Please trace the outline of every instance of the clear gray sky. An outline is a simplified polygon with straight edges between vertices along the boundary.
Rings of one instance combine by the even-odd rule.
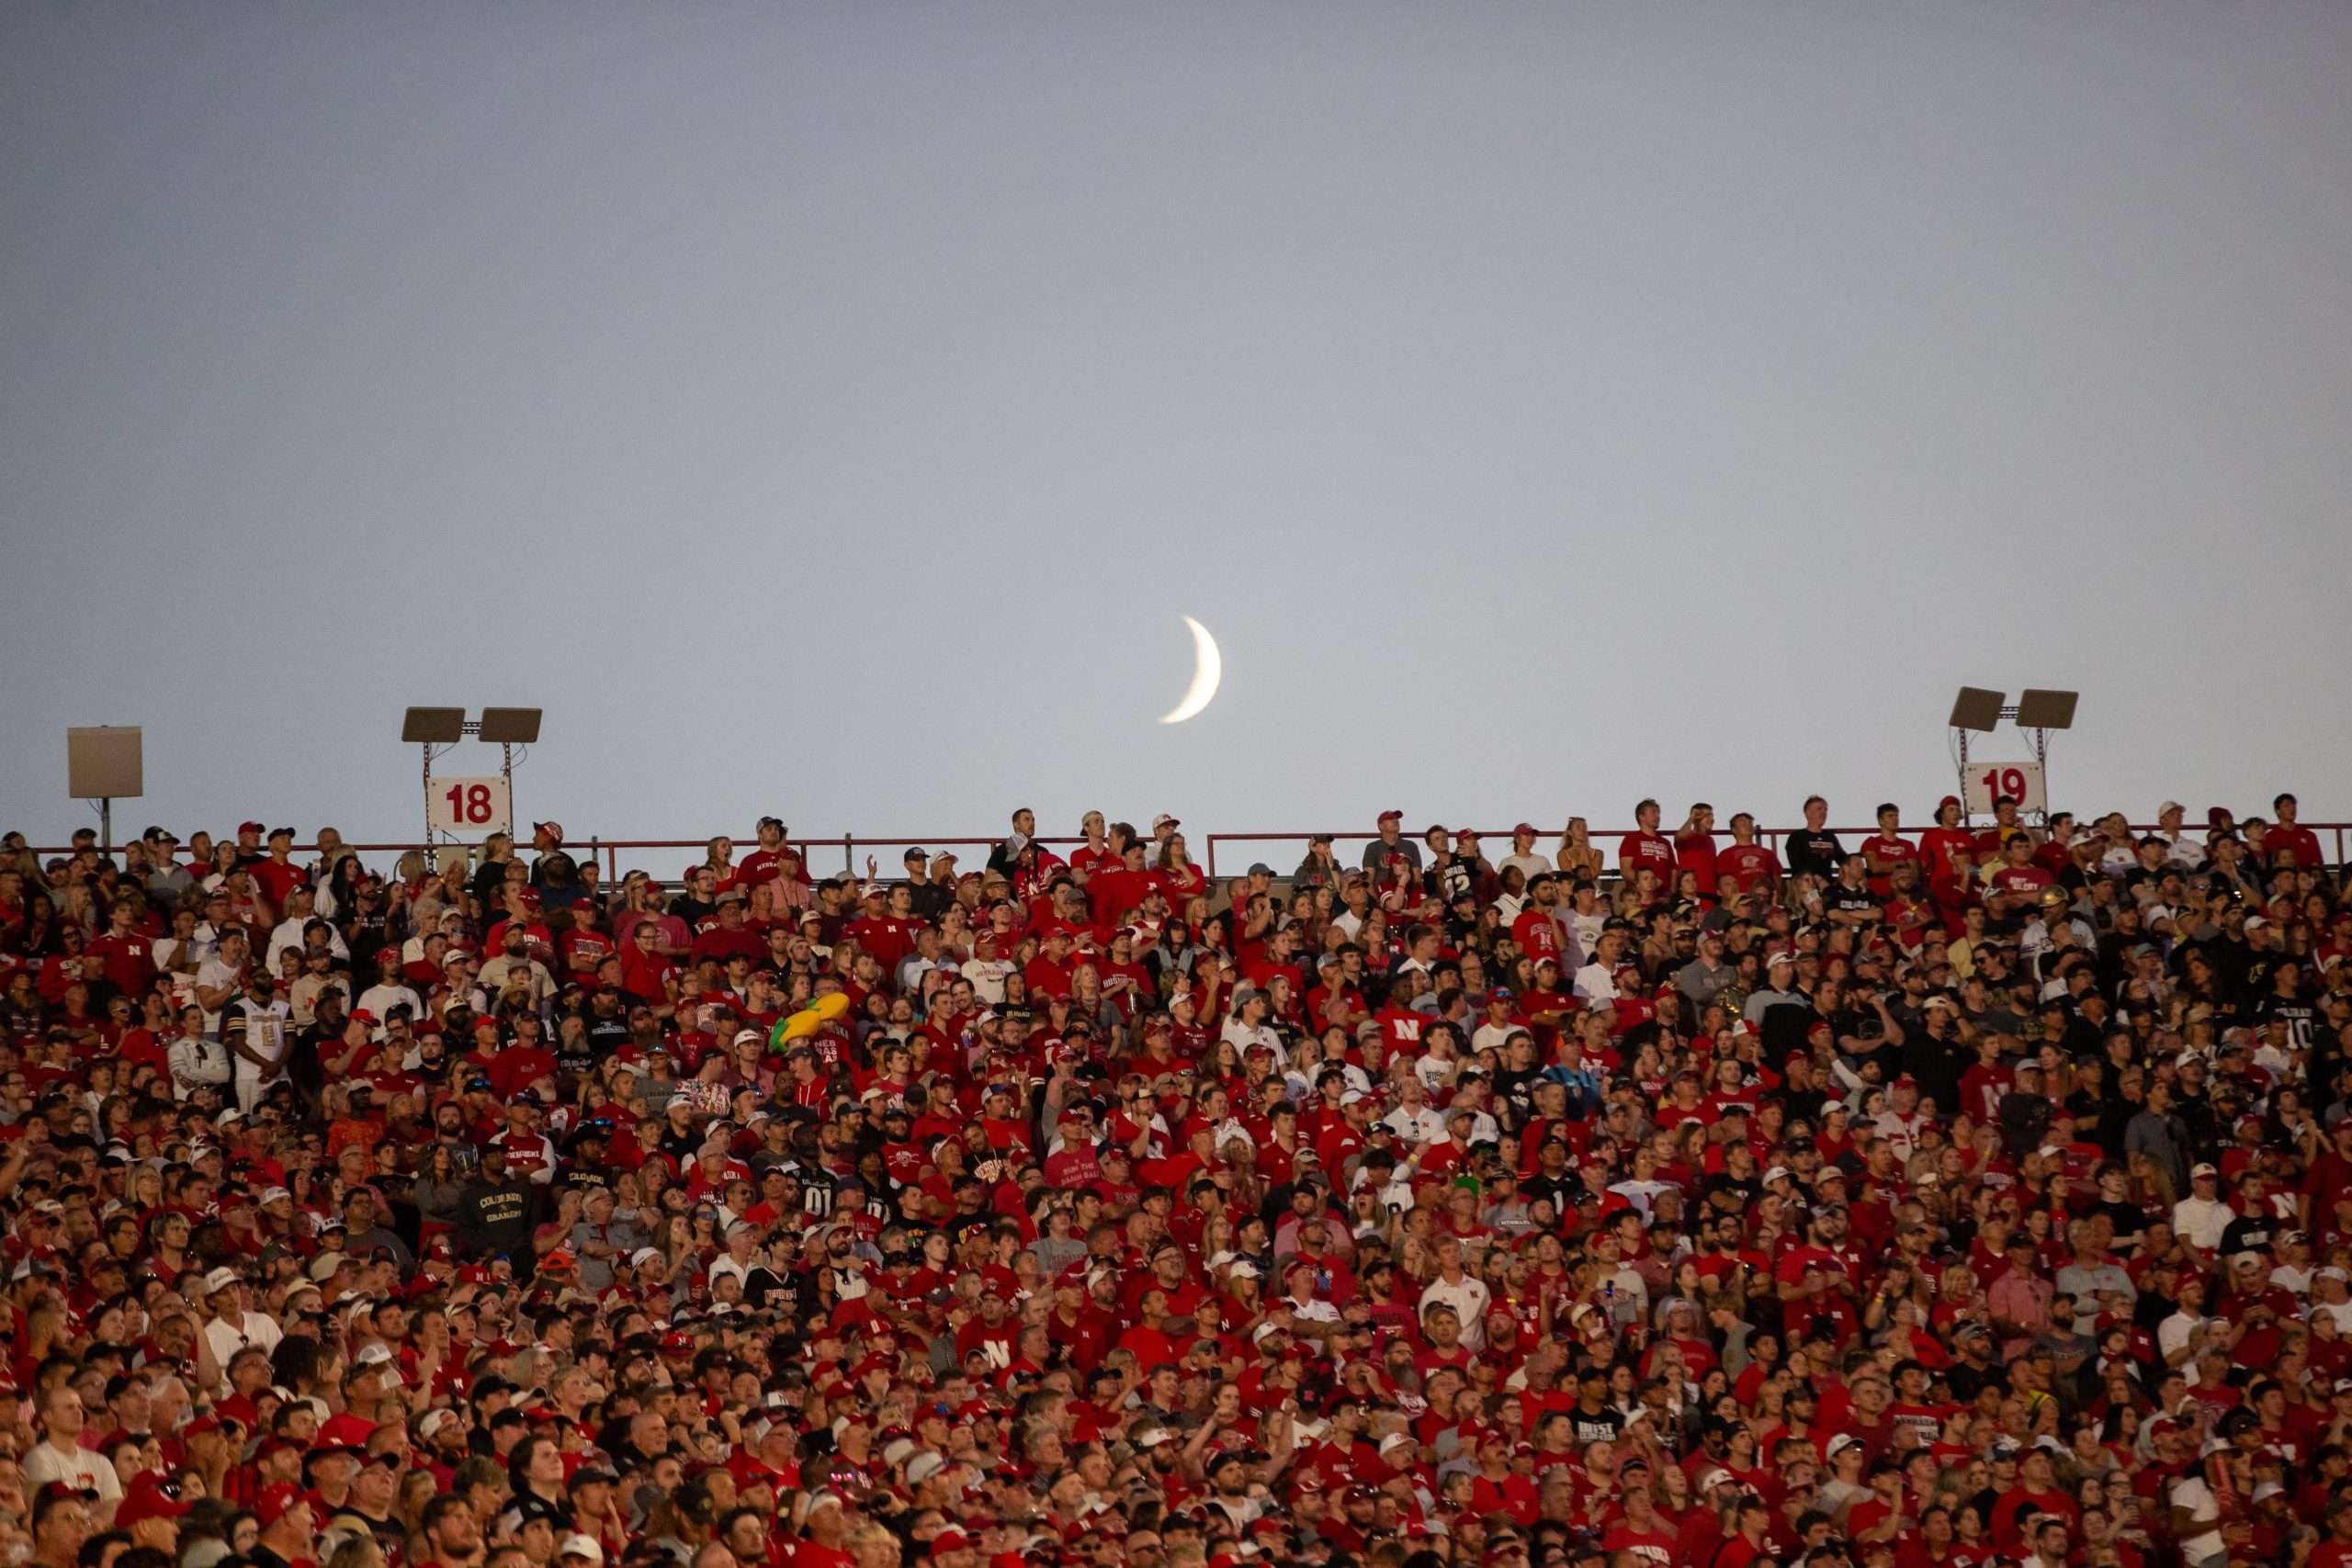
[[[1019,802],[1064,832],[1085,807],[1210,830],[1351,825],[1393,804],[1410,819],[1623,823],[1642,794],[1789,821],[1812,788],[1849,822],[1889,795],[1917,815],[1951,784],[1943,720],[1956,684],[2079,686],[2082,720],[2052,755],[2056,805],[2150,816],[2163,796],[2254,810],[2292,787],[2312,818],[2348,817],[2346,492],[2352,491],[2352,6],[2342,6],[174,5],[24,2],[0,7],[0,653],[8,673],[0,821],[51,842],[90,816],[62,795],[69,724],[143,724],[149,791],[116,825],[228,828],[247,815],[373,840],[418,831],[416,755],[393,739],[407,703],[544,705],[517,809],[610,837],[742,832],[766,809],[805,832],[992,833]],[[1198,720],[1162,728],[1189,675],[1188,613],[1224,646],[1224,692]]]

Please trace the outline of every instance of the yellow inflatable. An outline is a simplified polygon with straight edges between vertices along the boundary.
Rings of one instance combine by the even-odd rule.
[[[845,993],[837,992],[818,998],[807,1007],[780,1020],[772,1032],[770,1041],[771,1050],[782,1051],[793,1042],[813,1034],[819,1028],[842,1017],[849,1010],[850,1000]]]

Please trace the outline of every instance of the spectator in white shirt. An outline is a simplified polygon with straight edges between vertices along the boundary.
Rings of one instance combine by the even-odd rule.
[[[2171,1218],[2176,1232],[2203,1252],[2211,1253],[2219,1249],[2230,1224],[2237,1215],[2226,1202],[2218,1200],[2219,1170],[2212,1164],[2199,1164],[2192,1168],[2190,1174],[2191,1195],[2176,1202]]]
[[[29,1491],[58,1481],[96,1494],[93,1520],[102,1527],[110,1526],[116,1506],[124,1495],[121,1482],[113,1463],[94,1450],[82,1448],[80,1438],[87,1420],[80,1397],[69,1382],[52,1382],[38,1406],[44,1436],[21,1460],[22,1476]]]
[[[226,1098],[233,1075],[233,1055],[223,1042],[202,1032],[202,1010],[192,1006],[182,1010],[182,1032],[166,1046],[166,1063],[177,1099],[186,1100],[199,1088],[210,1087]]]
[[[283,1336],[277,1323],[268,1315],[245,1310],[243,1280],[234,1269],[225,1266],[214,1269],[205,1278],[206,1305],[211,1315],[204,1331],[217,1364],[225,1371],[238,1352],[249,1347],[272,1352]]]
[[[1400,1089],[1398,1106],[1382,1119],[1408,1151],[1442,1138],[1445,1131],[1445,1119],[1428,1100],[1427,1092],[1419,1077],[1408,1077]]]
[[[1462,1327],[1461,1344],[1474,1354],[1486,1348],[1485,1323],[1491,1294],[1485,1283],[1466,1270],[1464,1247],[1458,1237],[1444,1235],[1437,1243],[1438,1275],[1423,1292],[1417,1307],[1424,1316],[1432,1305],[1442,1304],[1454,1310]]]
[[[1623,950],[1624,937],[1621,930],[1612,929],[1602,931],[1593,953],[1593,960],[1576,972],[1572,988],[1576,997],[1584,1001],[1614,1001],[1620,996],[1613,978]]]
[[[273,972],[278,971],[281,955],[289,949],[299,951],[305,945],[307,930],[314,921],[327,936],[327,947],[335,958],[347,964],[349,959],[348,947],[340,932],[329,922],[316,918],[312,895],[308,888],[297,888],[289,894],[286,917],[274,928],[265,961]]]

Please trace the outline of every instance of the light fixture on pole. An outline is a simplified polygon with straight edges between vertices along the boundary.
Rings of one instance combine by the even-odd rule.
[[[403,742],[420,744],[423,750],[423,781],[427,807],[427,830],[424,840],[429,844],[434,836],[432,775],[436,746],[444,752],[462,739],[466,727],[465,711],[462,707],[411,706],[406,709],[401,737]]]
[[[511,810],[512,781],[514,763],[514,748],[519,744],[526,748],[537,740],[543,710],[537,708],[485,707],[475,728],[479,739],[502,746],[502,773]]]
[[[99,801],[101,852],[111,855],[111,799],[143,795],[143,729],[140,727],[69,728],[68,736],[69,793],[74,797]]]
[[[2007,705],[2005,693],[1963,686],[1955,700],[1949,723],[1954,732],[1963,818],[1995,810],[2003,798],[2047,821],[2048,812],[2046,784],[2047,731],[2071,728],[2078,698],[2077,693],[2039,689],[2022,691],[2017,705]],[[2034,731],[2036,751],[2034,761],[1971,765],[1968,752],[1971,732],[1992,732],[2003,718],[2014,719],[2019,728]]]
[[[1998,725],[2007,695],[2001,692],[1964,686],[1959,691],[1948,723],[1955,734],[1963,818],[1969,815],[1969,737],[1971,732],[1990,732]]]
[[[2042,771],[2046,786],[2047,731],[2071,728],[2079,695],[2077,692],[2038,689],[2022,690],[2014,716],[2018,728],[2034,731],[2037,761]],[[2041,816],[2047,823],[2046,794]]]

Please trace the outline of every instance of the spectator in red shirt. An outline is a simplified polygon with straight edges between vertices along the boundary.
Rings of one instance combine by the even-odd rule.
[[[1618,874],[1629,885],[1637,881],[1639,873],[1647,869],[1662,882],[1669,880],[1676,863],[1675,845],[1657,831],[1662,812],[1656,799],[1644,799],[1635,807],[1636,828],[1622,837],[1618,852]]]

